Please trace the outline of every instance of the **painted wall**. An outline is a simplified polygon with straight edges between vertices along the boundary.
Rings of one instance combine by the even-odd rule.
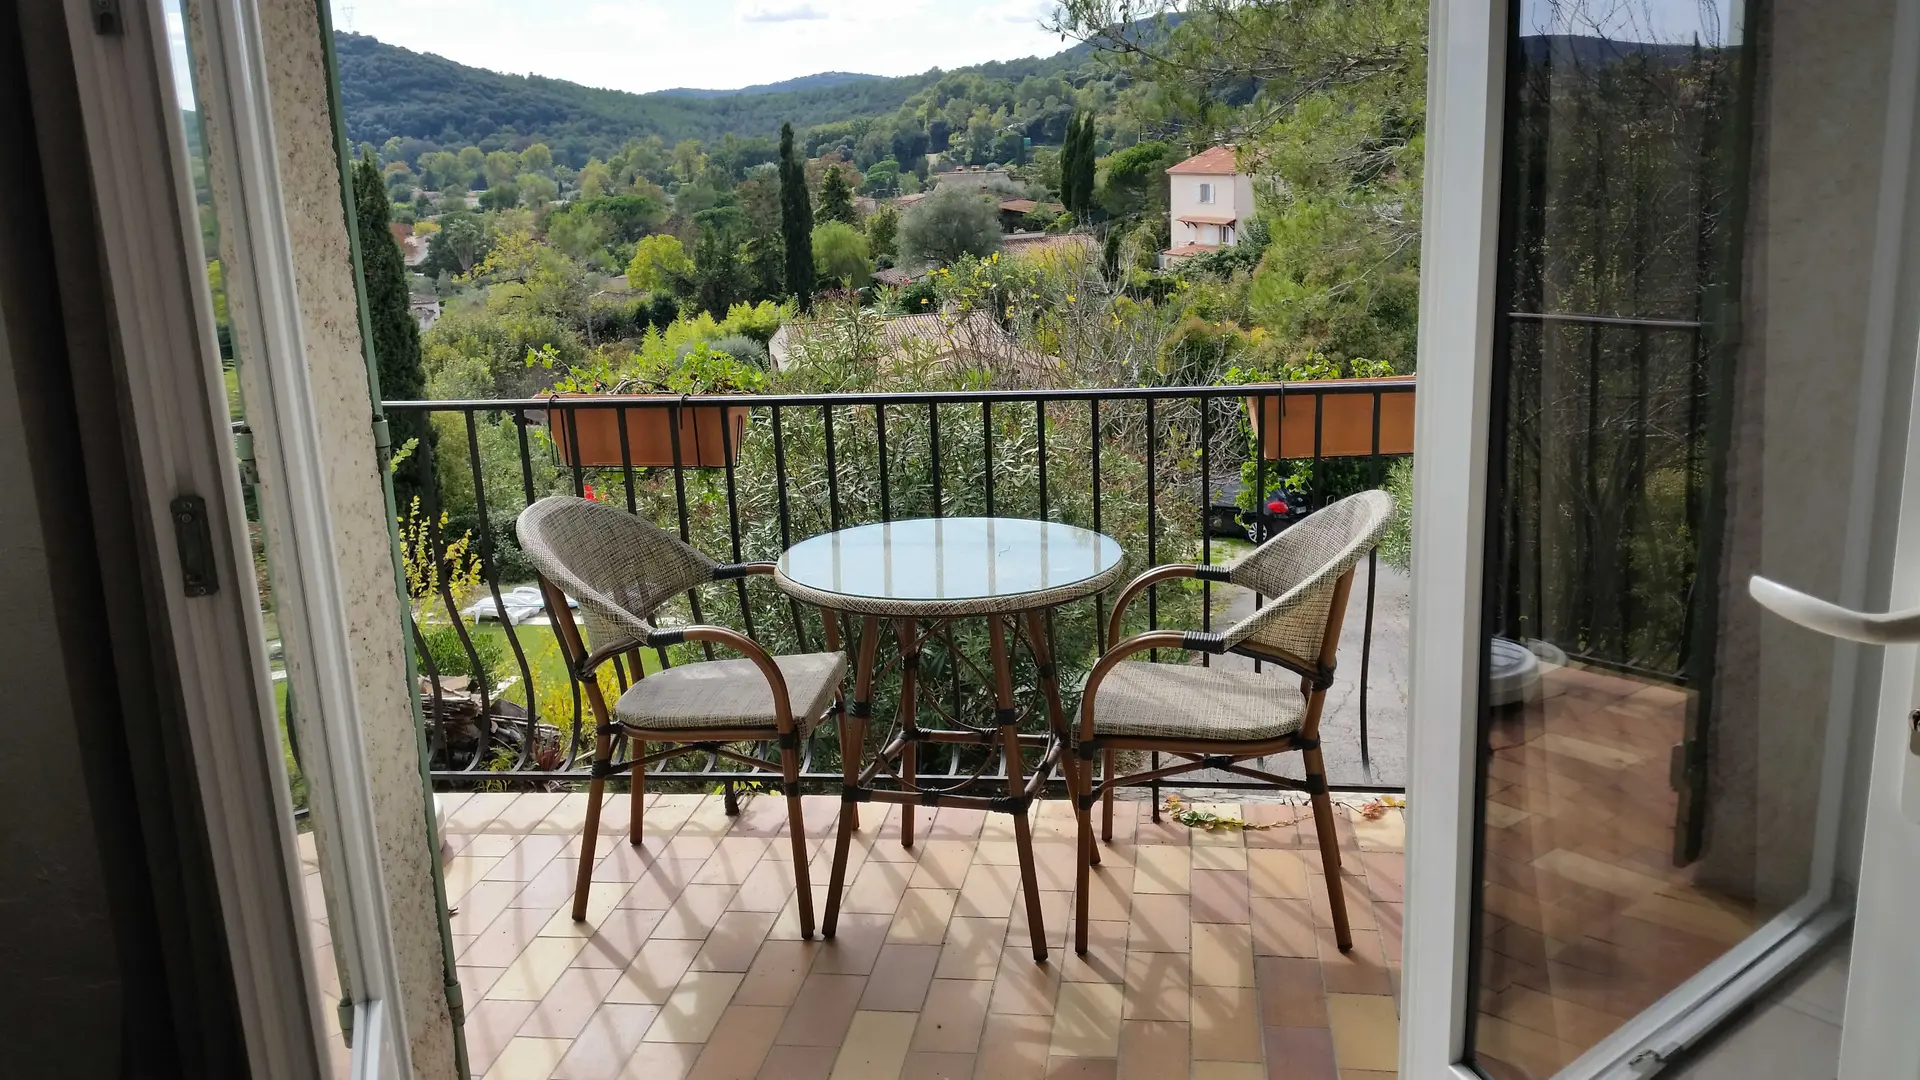
[[[1190,243],[1223,244],[1222,230],[1219,226],[1186,224],[1180,218],[1191,215],[1224,215],[1237,218],[1240,224],[1227,230],[1224,243],[1229,246],[1237,243],[1240,231],[1253,216],[1255,208],[1251,176],[1242,174],[1220,175],[1170,174],[1171,247]],[[1213,184],[1214,203],[1202,203],[1200,199],[1201,184]]]

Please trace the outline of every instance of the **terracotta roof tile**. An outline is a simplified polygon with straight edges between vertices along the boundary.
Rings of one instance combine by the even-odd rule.
[[[1229,175],[1238,172],[1236,153],[1233,147],[1224,145],[1210,148],[1167,169],[1168,174],[1188,174]]]

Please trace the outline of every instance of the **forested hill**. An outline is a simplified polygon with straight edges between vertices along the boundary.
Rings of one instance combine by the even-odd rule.
[[[1046,77],[1073,71],[1089,58],[1089,46],[1078,45],[1053,56],[992,63],[898,78],[857,78],[782,92],[751,92],[699,97],[673,90],[643,95],[595,88],[546,77],[502,74],[387,44],[367,35],[335,34],[343,105],[350,140],[381,146],[392,136],[455,148],[466,145],[488,146],[491,135],[536,136],[550,147],[556,160],[578,167],[592,155],[607,156],[630,138],[656,134],[669,144],[688,138],[712,142],[729,133],[744,137],[773,135],[782,122],[792,122],[796,129],[892,112],[944,74],[967,73],[1016,82],[1030,75]],[[821,78],[812,75],[793,82],[807,83]]]
[[[823,72],[768,84],[760,84],[734,89],[673,88],[658,93],[662,95],[701,98],[708,98],[786,92],[837,86],[852,82],[878,80],[883,76],[844,72]]]

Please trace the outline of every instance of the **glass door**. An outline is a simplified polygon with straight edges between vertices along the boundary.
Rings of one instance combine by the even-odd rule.
[[[1415,751],[1408,909],[1434,912],[1408,930],[1408,981],[1449,1004],[1410,1003],[1403,1075],[1478,1075],[1507,1080],[1658,1073],[1849,918],[1872,718],[1880,689],[1879,658],[1794,631],[1752,602],[1746,584],[1757,573],[1873,610],[1886,606],[1898,496],[1884,476],[1905,455],[1906,416],[1913,358],[1884,350],[1883,235],[1897,230],[1902,203],[1885,195],[1890,101],[1896,4],[1740,4],[1516,0],[1487,28],[1490,83],[1479,98],[1436,77],[1433,111],[1484,120],[1498,148],[1480,161],[1479,242],[1481,324],[1423,325],[1423,366],[1451,331],[1465,409],[1421,418],[1423,447],[1459,439],[1486,455],[1456,454],[1466,479],[1416,476],[1415,703],[1425,733]],[[1473,568],[1466,583],[1447,582],[1419,553],[1424,539],[1441,551],[1456,543]],[[1458,645],[1434,632],[1451,619],[1471,636]],[[1430,248],[1424,267],[1447,265],[1445,249]],[[1454,494],[1436,506],[1421,481]]]

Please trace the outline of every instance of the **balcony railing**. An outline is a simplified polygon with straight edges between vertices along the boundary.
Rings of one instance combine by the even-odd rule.
[[[1132,573],[1164,561],[1223,561],[1246,547],[1221,533],[1267,534],[1336,497],[1387,482],[1396,454],[1382,451],[1382,415],[1410,409],[1411,380],[1354,380],[1269,386],[690,398],[608,397],[387,403],[390,418],[425,413],[437,435],[424,453],[435,475],[408,530],[410,559],[435,570],[417,581],[414,630],[436,784],[450,789],[582,782],[593,750],[591,719],[538,604],[516,608],[512,589],[535,581],[514,540],[513,522],[522,506],[551,494],[589,495],[642,514],[723,562],[775,559],[788,545],[829,529],[906,517],[986,514],[1048,518],[1107,532],[1125,547]],[[1381,559],[1369,558],[1339,660],[1347,708],[1358,706],[1347,755],[1358,765],[1333,774],[1335,788],[1397,791],[1403,783],[1396,746],[1388,774],[1376,775],[1367,714],[1378,698],[1375,634]],[[684,597],[672,617],[738,626],[777,651],[822,648],[821,615],[742,578]],[[745,427],[721,424],[722,467],[586,465],[579,434],[593,412],[613,411],[622,461],[663,418],[674,462],[692,461],[696,447],[683,445],[681,413],[696,403],[746,409]],[[933,709],[955,715],[979,706],[987,690],[975,676],[986,636],[959,624],[921,662]],[[1249,600],[1228,587],[1160,585],[1135,610],[1140,630],[1167,624],[1211,628]],[[1104,647],[1105,596],[1057,610],[1047,624],[1065,687],[1073,688]],[[746,787],[751,777],[693,750],[649,773],[649,780]],[[817,730],[805,748],[804,779],[828,789],[840,779],[837,732]],[[922,762],[922,776],[958,778],[984,771],[958,747],[946,761]],[[697,645],[649,653],[647,668],[701,659]],[[1372,419],[1357,448],[1351,431],[1333,432],[1330,421],[1357,413]],[[876,692],[875,717],[891,716],[898,672]],[[635,674],[616,663],[605,675],[609,692],[623,691]],[[1189,786],[1254,787],[1246,781],[1200,774]],[[461,549],[480,572],[456,595]],[[1288,514],[1246,512],[1283,493]],[[1269,424],[1308,424],[1312,433],[1269,431]],[[1267,461],[1261,448],[1307,456]],[[1294,691],[1276,672],[1275,693]]]

